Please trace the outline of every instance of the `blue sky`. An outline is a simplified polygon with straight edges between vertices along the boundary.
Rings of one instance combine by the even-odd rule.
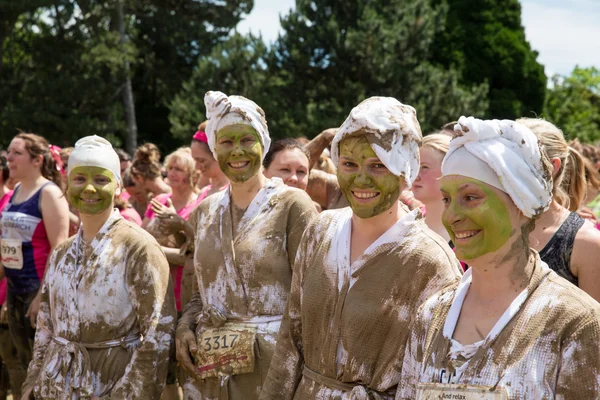
[[[545,66],[546,75],[550,76],[556,73],[568,75],[576,65],[584,67],[594,66],[600,69],[600,0],[522,0],[522,22],[526,31],[526,35],[534,50],[539,52],[538,60]],[[260,33],[267,42],[275,40],[280,29],[279,14],[286,15],[295,5],[295,0],[254,0],[255,4],[253,11],[247,18],[238,25],[238,31]]]

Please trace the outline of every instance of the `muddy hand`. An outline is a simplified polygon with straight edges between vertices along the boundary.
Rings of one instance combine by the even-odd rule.
[[[177,359],[186,372],[193,376],[197,376],[197,370],[189,354],[196,354],[197,350],[196,338],[193,332],[186,326],[184,325],[178,327],[176,334],[176,351]]]
[[[25,316],[30,318],[30,322],[32,327],[35,328],[36,326],[36,322],[40,307],[41,298],[41,294],[39,292],[35,297],[31,303],[27,312]]]

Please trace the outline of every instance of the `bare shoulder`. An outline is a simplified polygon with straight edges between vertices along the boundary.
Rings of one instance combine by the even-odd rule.
[[[572,261],[577,265],[581,265],[581,263],[594,262],[592,263],[597,264],[598,257],[600,257],[600,231],[590,224],[585,223],[576,234],[575,241],[573,248]]]
[[[42,189],[41,193],[44,198],[49,198],[55,200],[61,200],[61,202],[64,198],[66,201],[64,194],[61,189],[60,187],[55,184],[46,184]]]

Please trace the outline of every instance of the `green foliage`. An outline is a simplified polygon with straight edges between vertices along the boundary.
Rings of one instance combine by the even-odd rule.
[[[577,138],[581,141],[593,143],[600,140],[600,70],[594,67],[588,68],[576,67],[570,76],[565,77],[558,75],[552,77],[552,88],[548,90],[545,104],[544,117],[562,129],[569,140]]]
[[[521,7],[518,0],[445,0],[449,6],[448,16],[441,30],[437,33],[433,46],[433,61],[437,64],[446,67],[456,66],[463,73],[461,82],[465,84],[479,84],[485,82],[489,82],[489,110],[484,116],[494,118],[506,118],[513,119],[541,112],[544,102],[547,79],[542,65],[537,62],[537,52],[532,51],[525,37],[524,29],[521,24]]]

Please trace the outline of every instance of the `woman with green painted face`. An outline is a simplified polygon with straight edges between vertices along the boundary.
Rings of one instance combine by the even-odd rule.
[[[140,227],[123,219],[114,205],[114,198],[120,194],[120,162],[110,143],[96,135],[78,140],[69,159],[67,196],[71,205],[78,210],[82,223],[77,234],[60,244],[51,255],[42,290],[33,357],[23,389],[23,399],[52,400],[101,399],[159,399],[166,379],[169,350],[173,342],[176,314],[173,293],[169,281],[169,265],[158,243]]]
[[[177,357],[188,376],[183,386],[185,400],[256,400],[266,377],[291,284],[294,261],[303,232],[316,213],[311,200],[302,190],[286,186],[279,178],[269,179],[262,174],[262,161],[269,148],[270,141],[264,113],[260,107],[250,100],[239,96],[227,96],[220,92],[208,92],[205,97],[208,121],[206,132],[209,147],[230,184],[226,190],[207,197],[190,215],[187,235],[194,238],[195,289],[193,298],[185,307],[177,329]]]
[[[332,141],[332,158],[337,165],[339,185],[350,206],[342,209],[323,211],[305,232],[296,261],[291,293],[272,364],[260,400],[275,400],[346,399],[350,400],[393,399],[400,376],[402,354],[410,331],[409,326],[418,307],[428,296],[460,279],[460,266],[446,242],[427,227],[419,210],[409,211],[399,200],[401,191],[412,184],[419,170],[419,147],[422,137],[415,110],[392,98],[374,97],[366,100],[354,108]]]
[[[456,247],[457,256],[471,266],[458,285],[433,295],[419,310],[406,351],[397,399],[433,399],[446,398],[515,400],[520,399],[598,399],[600,395],[600,305],[588,295],[553,272],[529,245],[529,234],[534,229],[536,220],[548,207],[552,198],[551,165],[541,150],[536,137],[528,128],[514,121],[483,120],[461,117],[456,127],[459,136],[452,140],[442,165],[441,189],[445,205],[442,219]]]

